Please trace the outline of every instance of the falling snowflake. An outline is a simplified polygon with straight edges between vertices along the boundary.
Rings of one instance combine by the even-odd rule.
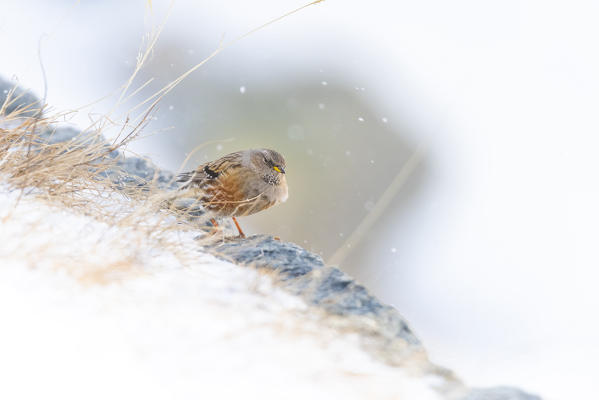
[[[290,139],[295,141],[304,140],[305,136],[303,127],[299,125],[292,125],[287,128],[287,135]]]

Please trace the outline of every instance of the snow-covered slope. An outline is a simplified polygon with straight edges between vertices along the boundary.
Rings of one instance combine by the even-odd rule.
[[[432,399],[440,398],[425,381],[408,376],[405,371],[382,363],[361,349],[356,332],[340,333],[322,323],[324,316],[298,298],[274,286],[269,276],[219,260],[200,251],[192,237],[177,237],[182,250],[196,254],[194,261],[181,262],[179,255],[166,248],[157,248],[133,229],[113,227],[89,217],[51,206],[33,198],[18,198],[18,191],[0,193],[2,227],[0,234],[0,312],[3,321],[0,333],[0,398],[208,398],[378,398],[405,398]]]

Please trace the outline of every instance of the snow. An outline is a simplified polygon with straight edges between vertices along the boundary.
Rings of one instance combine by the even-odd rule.
[[[0,336],[0,377],[0,398],[144,398],[148,399],[217,397],[222,398],[348,398],[396,398],[439,399],[426,381],[376,360],[360,348],[358,333],[339,333],[323,323],[323,314],[275,286],[268,276],[215,258],[201,251],[192,232],[174,232],[164,240],[154,240],[135,226],[115,226],[31,196],[18,197],[18,193],[0,186],[0,217],[3,222],[0,232],[0,315],[4,316]]]

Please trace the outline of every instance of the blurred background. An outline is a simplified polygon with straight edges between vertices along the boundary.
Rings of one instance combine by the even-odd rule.
[[[363,283],[381,299],[397,307],[423,341],[433,361],[451,368],[473,386],[512,384],[542,395],[546,399],[593,398],[596,393],[594,362],[598,357],[599,260],[598,159],[599,53],[597,49],[599,2],[512,0],[497,2],[428,0],[419,2],[328,0],[275,23],[239,41],[199,68],[163,99],[143,137],[128,148],[133,152],[146,155],[163,168],[178,170],[189,152],[201,145],[184,169],[239,149],[270,146],[286,156],[290,196],[288,203],[241,221],[247,233],[272,233],[321,254]],[[167,17],[170,2],[150,1],[4,1],[0,15],[0,73],[43,95],[44,83],[38,60],[38,40],[47,76],[47,102],[55,110],[73,109],[93,103],[64,121],[82,128],[115,105],[117,89],[130,77],[147,34]],[[252,3],[176,0],[149,61],[135,81],[135,88],[150,78],[155,79],[118,111],[124,112],[207,57],[224,39],[225,43],[305,3],[293,0],[256,0]]]

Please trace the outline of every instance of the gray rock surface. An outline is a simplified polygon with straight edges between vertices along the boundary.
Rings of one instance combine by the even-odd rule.
[[[100,135],[93,131],[82,132],[71,127],[66,126],[40,132],[40,138],[46,142],[52,144],[66,142],[71,142],[75,146],[87,146],[99,144],[103,144],[107,151],[106,157],[116,161],[114,167],[101,175],[111,178],[111,180],[124,188],[129,186],[142,187],[147,187],[151,182],[157,189],[168,190],[172,190],[177,188],[173,173],[159,169],[146,159],[138,157],[126,157],[123,153],[118,150],[114,150],[110,151],[110,144]]]
[[[41,102],[33,93],[24,89],[16,82],[8,81],[0,77],[0,106],[6,102],[8,96],[10,95],[10,98],[5,109],[6,114],[9,114],[19,109],[23,109],[27,108],[26,110],[21,112],[21,115],[32,117],[39,113]],[[14,92],[10,93],[15,88]]]
[[[272,273],[282,287],[301,297],[309,304],[346,323],[343,327],[351,326],[369,334],[366,347],[373,355],[393,364],[403,364],[407,358],[417,359],[426,357],[422,344],[396,309],[382,303],[363,286],[337,268],[325,265],[322,258],[292,243],[281,242],[268,235],[257,235],[246,239],[234,238],[205,246],[205,250],[239,265],[251,267]],[[148,160],[137,157],[125,157],[120,151],[112,151],[106,155],[115,161],[114,168],[104,174],[122,188],[151,186],[163,190],[177,190],[172,172],[162,170]],[[528,394],[518,389],[504,386],[494,388],[469,390],[460,400],[540,400],[540,397]],[[61,127],[41,133],[48,143],[71,142],[76,146],[104,142],[108,148],[109,144],[100,136],[93,133],[83,133],[71,127]],[[461,382],[448,370],[433,365],[428,372],[443,377],[446,382],[445,387],[460,386]],[[33,95],[19,88],[20,99],[7,108],[8,113],[38,100]],[[14,85],[0,78],[0,105],[4,102],[7,93]],[[202,210],[194,210],[189,216],[194,217],[202,214]],[[25,113],[25,116],[34,117],[36,112]]]
[[[155,189],[164,190],[177,190],[177,185],[174,178],[174,174],[168,171],[161,170],[148,160],[140,157],[126,157],[119,151],[116,150],[111,152],[116,161],[113,167],[99,174],[108,178],[122,190],[134,188],[145,190]]]
[[[258,235],[243,239],[233,239],[208,248],[216,255],[231,260],[238,264],[276,271],[287,289],[305,299],[308,303],[320,307],[333,315],[348,316],[352,315],[372,318],[373,322],[385,327],[392,337],[404,340],[411,346],[421,346],[420,342],[409,328],[407,323],[394,308],[383,304],[368,292],[365,287],[356,283],[351,277],[334,267],[325,266],[322,258],[292,243],[281,242],[268,235]]]

